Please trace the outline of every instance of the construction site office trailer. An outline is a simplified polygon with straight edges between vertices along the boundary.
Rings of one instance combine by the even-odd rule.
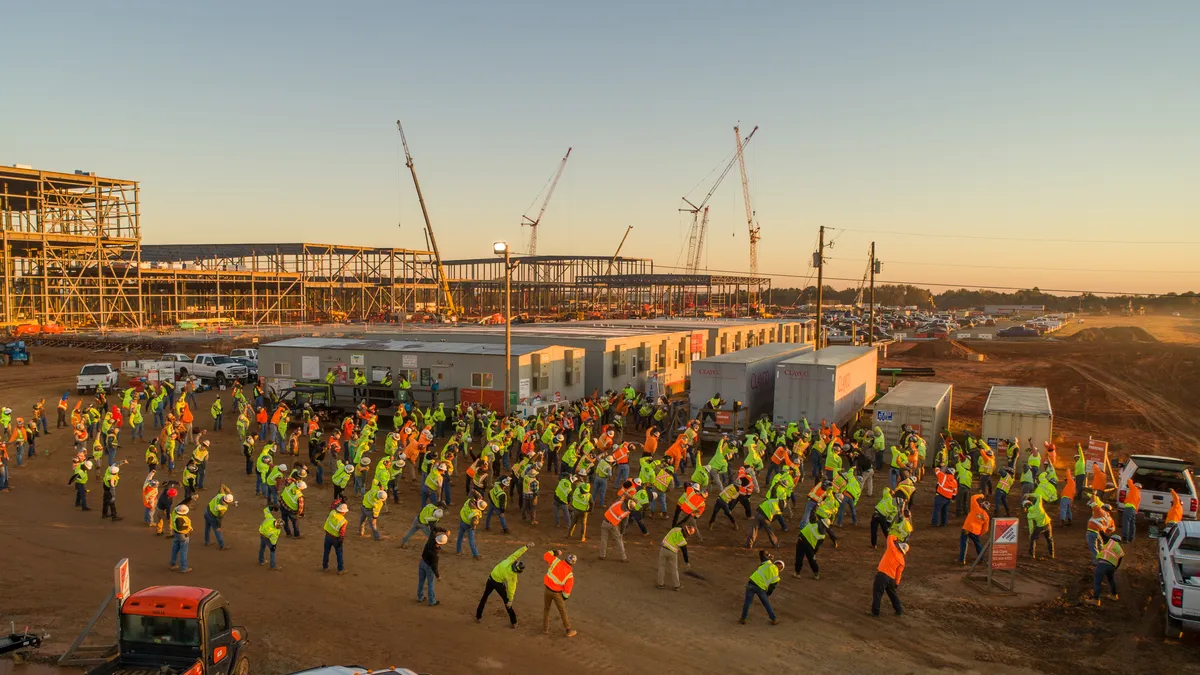
[[[692,332],[694,340],[703,340],[703,350],[693,343],[693,360],[734,352],[761,345],[782,342],[782,325],[775,320],[757,319],[710,319],[658,318],[654,319],[627,319],[580,322],[591,325],[666,330],[687,330]]]
[[[726,408],[738,400],[748,411],[751,423],[763,414],[771,415],[775,396],[775,370],[778,363],[788,358],[813,350],[813,345],[776,343],[754,347],[731,353],[711,357],[693,363],[689,396],[691,416],[695,418],[706,402],[718,393],[727,402]]]
[[[660,331],[632,328],[595,326],[579,324],[529,324],[512,326],[512,341],[527,344],[564,346],[586,355],[583,382],[586,392],[623,389],[627,384],[655,395],[684,391],[690,370],[689,331]],[[405,331],[401,336],[430,341],[440,340],[504,344],[504,328],[491,326],[461,326]]]
[[[1044,442],[1051,441],[1053,430],[1053,414],[1047,389],[1038,387],[992,386],[984,406],[982,418],[982,436],[993,449],[998,449],[1001,440],[1018,439],[1022,447],[1028,449],[1029,438],[1033,440],[1033,445],[1040,448]]]
[[[925,382],[905,380],[874,402],[872,427],[880,427],[888,447],[898,444],[903,425],[907,425],[926,441],[928,461],[932,463],[936,452],[942,447],[941,432],[947,428],[951,419],[953,386],[947,383]]]
[[[480,401],[497,408],[504,404],[504,345],[463,342],[422,341],[400,338],[302,338],[288,339],[260,346],[259,357],[260,370],[269,385],[278,391],[301,381],[322,381],[329,368],[361,368],[371,382],[379,382],[390,368],[394,380],[405,375],[415,386],[426,387],[436,380],[442,389],[457,387],[464,401]],[[563,400],[582,398],[585,393],[582,376],[587,363],[583,350],[560,346],[518,343],[511,346],[511,387],[518,400],[533,400],[536,396],[552,402],[557,394]]]
[[[877,385],[877,350],[873,347],[831,346],[787,359],[777,364],[775,380],[775,399],[773,421],[777,425],[807,419],[814,427],[822,421],[844,425],[876,397]]]

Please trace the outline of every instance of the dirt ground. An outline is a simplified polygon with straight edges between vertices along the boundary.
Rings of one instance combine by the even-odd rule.
[[[1200,319],[1193,317],[1177,317],[1166,315],[1123,316],[1119,315],[1081,315],[1053,335],[1058,338],[1063,338],[1088,328],[1135,326],[1144,329],[1160,341],[1182,344],[1200,344]]]
[[[750,625],[737,625],[746,580],[757,564],[756,553],[739,546],[745,536],[724,522],[691,547],[694,568],[705,580],[684,577],[681,593],[654,589],[657,549],[667,523],[650,520],[650,537],[628,534],[630,564],[596,560],[600,517],[594,513],[587,543],[567,542],[545,503],[538,528],[525,527],[516,516],[511,536],[485,531],[478,539],[484,561],[444,553],[435,609],[414,602],[418,548],[400,549],[398,541],[418,507],[417,488],[406,482],[401,503],[382,515],[382,527],[393,539],[378,543],[352,536],[346,544],[347,576],[320,573],[321,526],[330,489],[309,488],[303,539],[279,541],[280,574],[255,565],[262,505],[245,473],[232,419],[224,432],[208,435],[214,440],[205,502],[221,482],[233,488],[240,501],[224,522],[229,552],[203,547],[202,518],[192,542],[190,576],[167,571],[170,542],[156,537],[141,523],[140,493],[142,444],[125,443],[121,454],[132,461],[117,495],[124,522],[112,523],[99,517],[100,490],[92,481],[92,513],[73,510],[69,477],[70,438],[64,429],[38,440],[38,457],[12,472],[13,491],[0,494],[0,620],[47,630],[52,637],[41,653],[57,654],[71,641],[109,591],[112,565],[123,556],[131,559],[134,586],[181,583],[217,588],[230,598],[236,622],[249,628],[253,673],[280,673],[324,663],[399,665],[430,673],[627,673],[634,664],[651,664],[660,673],[816,672],[913,673],[943,670],[968,673],[1077,673],[1084,663],[1089,673],[1199,672],[1200,642],[1164,640],[1151,541],[1140,537],[1118,575],[1122,598],[1095,609],[1078,601],[1092,580],[1085,563],[1083,508],[1076,509],[1076,527],[1057,529],[1057,559],[1033,561],[1024,556],[1023,520],[1020,594],[1011,598],[986,598],[962,581],[956,558],[959,528],[929,529],[930,479],[917,492],[912,550],[900,590],[905,616],[868,617],[871,584],[880,555],[869,546],[868,523],[875,498],[859,503],[859,525],[840,528],[841,545],[820,550],[821,580],[791,578],[796,529],[780,537],[788,572],[772,600],[782,623],[770,627],[760,606],[753,606]],[[988,385],[1018,383],[1050,386],[1057,434],[1067,441],[1093,434],[1115,442],[1118,454],[1135,448],[1194,454],[1200,422],[1188,417],[1196,399],[1198,347],[1163,344],[1112,346],[1091,344],[970,342],[989,357],[985,362],[895,356],[886,363],[935,366],[938,380],[955,383],[955,418],[977,425]],[[37,348],[33,367],[0,369],[0,403],[23,413],[41,396],[51,402],[71,387],[79,365],[98,357],[84,350]],[[548,637],[540,634],[542,552],[553,546],[579,553],[576,591],[567,604],[579,637],[567,640],[556,624]],[[525,541],[535,541],[514,602],[521,626],[512,631],[494,597],[480,626],[472,617],[490,567]],[[200,395],[201,410],[207,411],[212,394]],[[461,500],[462,480],[455,478],[455,498]]]

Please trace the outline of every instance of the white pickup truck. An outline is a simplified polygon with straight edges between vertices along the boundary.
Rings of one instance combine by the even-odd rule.
[[[189,377],[193,377],[214,382],[219,388],[235,380],[246,380],[248,373],[248,368],[244,365],[235,361],[228,356],[214,353],[203,353],[195,356],[190,362],[181,360],[175,362],[176,379],[185,379]]]
[[[77,378],[77,383],[76,387],[79,393],[95,390],[102,384],[106,391],[112,391],[118,383],[119,373],[111,364],[105,363],[84,364]]]
[[[1178,638],[1185,631],[1200,632],[1200,522],[1185,520],[1168,530],[1158,539],[1159,579],[1166,605],[1164,630],[1167,637]]]
[[[1141,484],[1141,499],[1137,512],[1146,515],[1151,521],[1163,521],[1172,502],[1170,490],[1174,489],[1180,497],[1184,519],[1197,520],[1200,504],[1193,479],[1190,462],[1176,458],[1152,455],[1131,455],[1118,477],[1118,503],[1124,503],[1127,481]]]
[[[128,379],[145,378],[150,382],[175,382],[174,362],[161,360],[127,360],[120,363],[120,373]]]

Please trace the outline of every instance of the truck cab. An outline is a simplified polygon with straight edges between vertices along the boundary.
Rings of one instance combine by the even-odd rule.
[[[219,592],[206,588],[179,586],[154,586],[130,595],[121,605],[118,632],[118,653],[109,661],[88,671],[88,675],[116,675],[147,672],[187,675],[249,675],[249,661],[244,652],[247,641],[246,628],[233,625],[227,601]]]
[[[1183,632],[1200,632],[1200,522],[1186,520],[1171,528],[1158,539],[1159,571],[1160,586],[1166,602],[1165,633],[1168,637],[1180,637]]]

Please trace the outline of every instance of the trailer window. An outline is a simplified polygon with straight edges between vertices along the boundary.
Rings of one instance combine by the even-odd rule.
[[[1200,553],[1200,538],[1194,537],[1185,537],[1180,543],[1178,547],[1180,551],[1186,551],[1196,553]]]
[[[493,378],[492,373],[472,373],[471,378],[473,388],[489,389],[493,388]]]
[[[85,366],[81,371],[80,375],[104,375],[108,373],[110,369],[106,366],[100,365],[92,365],[90,366]]]
[[[291,374],[290,362],[275,362],[273,365],[273,372],[275,376],[289,377]]]
[[[122,640],[126,642],[163,645],[172,645],[194,647],[200,646],[200,620],[124,614],[120,616],[122,627],[121,634]]]

